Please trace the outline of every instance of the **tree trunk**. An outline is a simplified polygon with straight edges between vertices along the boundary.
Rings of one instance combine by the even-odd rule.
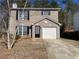
[[[8,49],[11,49],[10,42],[10,35],[8,30],[7,33],[7,43]]]

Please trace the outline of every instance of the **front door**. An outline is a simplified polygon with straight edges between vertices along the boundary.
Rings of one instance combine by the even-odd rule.
[[[40,26],[35,26],[35,38],[39,38],[40,36]]]

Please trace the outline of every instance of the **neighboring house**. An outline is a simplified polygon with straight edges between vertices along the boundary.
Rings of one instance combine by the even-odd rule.
[[[68,28],[68,31],[70,27],[71,29],[69,30],[75,31],[79,31],[79,5],[73,4],[71,8],[70,6],[71,11],[70,9],[69,12],[68,11],[66,19],[65,24]]]
[[[74,29],[75,31],[79,31],[79,11],[77,11],[74,15]]]
[[[64,23],[63,27],[64,25],[64,31],[67,32],[73,32],[74,31],[73,24],[73,16],[71,10],[70,10],[65,14]]]
[[[10,11],[11,9],[10,17],[9,26],[9,30],[11,34],[15,34],[16,32],[17,35],[26,36],[30,37],[34,39],[36,38],[47,39],[59,39],[60,37],[60,23],[58,23],[58,10],[59,12],[60,8],[24,8],[26,9],[22,8],[11,8]]]

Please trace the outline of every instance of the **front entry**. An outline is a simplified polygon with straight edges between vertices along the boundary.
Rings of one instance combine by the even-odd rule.
[[[35,26],[35,38],[40,38],[40,26]]]

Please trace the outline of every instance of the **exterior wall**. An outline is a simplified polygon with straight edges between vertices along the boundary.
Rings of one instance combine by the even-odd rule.
[[[38,23],[33,26],[33,31],[32,34],[34,39],[35,37],[35,26],[37,25],[41,26],[41,28],[47,27],[48,28],[52,27],[50,28],[56,28],[57,30],[56,29],[57,34],[56,32],[57,36],[56,34],[58,40],[60,37],[60,27],[56,24],[55,24],[48,20],[44,20]],[[42,29],[41,32],[41,37],[39,38],[42,38]],[[44,22],[47,21],[47,23]]]
[[[16,26],[20,25],[29,26],[45,18],[47,18],[56,22],[58,22],[58,11],[52,11],[51,10],[50,15],[45,15],[47,16],[41,15],[41,11],[35,11],[37,10],[33,11],[30,11],[30,20],[25,19],[27,20],[16,20],[16,10],[11,10],[10,18],[9,25],[9,29],[11,34],[17,33],[16,32]],[[46,20],[39,22],[39,23],[34,25],[32,28],[32,37],[35,38],[35,25],[40,25],[42,27],[56,27],[57,29],[57,38],[61,37],[60,36],[60,33],[59,26],[47,20]],[[41,36],[40,38],[42,38]],[[45,23],[46,22],[48,23]],[[30,35],[30,34],[29,33],[29,35]],[[41,35],[42,37],[42,34]]]
[[[30,21],[32,24],[36,22],[45,18],[48,18],[56,22],[58,22],[58,11],[52,11],[51,10],[50,15],[41,15],[41,11],[30,11]]]
[[[16,10],[12,10],[10,15],[9,26],[9,30],[11,34],[17,33],[16,32],[16,26],[20,25],[29,26],[30,26],[30,21],[26,20],[16,20]]]
[[[60,27],[58,25],[57,30],[57,39],[60,39]]]
[[[74,29],[75,31],[79,31],[79,12],[75,14],[74,15]]]
[[[51,11],[51,17],[50,15],[51,20],[56,21],[54,22],[58,22],[58,11]]]

